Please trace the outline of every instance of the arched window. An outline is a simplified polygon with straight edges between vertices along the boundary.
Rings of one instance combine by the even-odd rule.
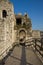
[[[7,14],[6,10],[3,10],[2,13],[3,18],[6,18]]]

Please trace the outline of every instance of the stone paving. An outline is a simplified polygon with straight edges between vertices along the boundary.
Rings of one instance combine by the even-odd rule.
[[[20,46],[16,46],[13,50],[13,51],[6,60],[4,65],[43,65],[37,56],[34,52],[32,48],[33,47],[28,46],[30,47]]]

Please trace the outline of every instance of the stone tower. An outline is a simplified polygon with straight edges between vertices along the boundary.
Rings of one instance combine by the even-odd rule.
[[[7,0],[0,0],[0,59],[1,59],[6,55],[10,48],[12,48],[12,46],[14,42],[15,38],[14,40],[14,33],[15,35],[14,29],[14,25],[15,17],[13,9],[13,5]]]
[[[17,32],[16,35],[16,38],[19,43],[23,43],[27,40],[31,39],[32,37],[32,25],[31,20],[26,13],[24,16],[20,13],[16,15],[15,14],[16,24],[14,28],[14,30],[18,31]]]

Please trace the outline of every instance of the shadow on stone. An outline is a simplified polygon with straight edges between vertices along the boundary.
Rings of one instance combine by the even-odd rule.
[[[28,65],[26,64],[31,65],[33,64],[27,62],[26,59],[26,55],[25,46],[22,46],[22,50],[21,61],[20,65]]]
[[[4,58],[0,61],[0,65],[4,65],[6,60],[7,60],[7,59],[11,54],[16,46],[19,46],[17,45],[16,45],[12,47]]]

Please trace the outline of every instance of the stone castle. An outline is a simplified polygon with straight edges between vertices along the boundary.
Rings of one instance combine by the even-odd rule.
[[[20,42],[24,43],[26,40],[34,38],[41,38],[41,36],[40,31],[36,30],[32,30],[32,24],[31,20],[25,12],[25,15],[24,16],[20,13],[16,15],[14,13],[14,9],[12,3],[11,3],[7,0],[0,0],[0,60],[4,58],[6,56],[9,51],[13,46],[14,45],[17,43],[22,43]],[[42,34],[43,36],[43,33],[41,30]]]

